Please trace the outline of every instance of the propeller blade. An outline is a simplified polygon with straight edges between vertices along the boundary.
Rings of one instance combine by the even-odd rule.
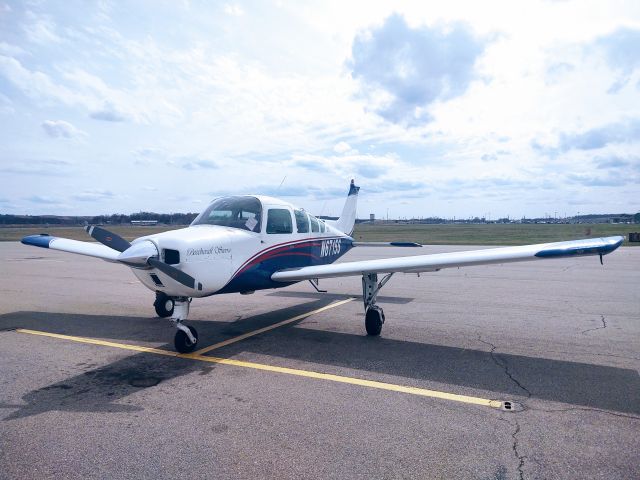
[[[96,226],[86,226],[85,229],[89,235],[99,242],[111,248],[120,252],[123,252],[132,246],[130,243],[118,235]]]
[[[180,270],[155,258],[149,258],[147,261],[148,264],[156,268],[178,282],[192,289],[196,289],[196,284],[198,290],[202,290],[202,284],[196,281],[194,278]]]

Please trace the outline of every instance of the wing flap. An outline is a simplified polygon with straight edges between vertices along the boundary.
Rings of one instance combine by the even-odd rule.
[[[44,235],[33,235],[22,238],[21,243],[27,245],[36,246],[42,248],[46,248],[93,257],[115,262],[119,254],[119,252],[101,244],[90,242],[86,242]]]
[[[275,272],[271,278],[275,281],[287,282],[311,279],[361,275],[368,273],[390,273],[401,272],[408,273],[431,272],[446,268],[528,261],[552,258],[563,258],[576,256],[603,255],[610,253],[622,244],[624,237],[612,237],[520,246],[435,254],[360,261],[326,265],[313,266]]]

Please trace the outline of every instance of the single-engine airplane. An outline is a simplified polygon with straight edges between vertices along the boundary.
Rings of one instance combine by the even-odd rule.
[[[23,244],[95,257],[129,266],[138,279],[156,295],[154,306],[159,317],[169,317],[177,329],[174,342],[177,352],[186,353],[195,350],[199,336],[194,328],[185,324],[192,298],[228,293],[250,294],[258,290],[284,287],[308,279],[316,289],[320,278],[348,276],[362,276],[366,334],[379,336],[385,319],[384,312],[376,303],[377,295],[394,273],[436,272],[445,268],[594,255],[604,256],[622,245],[623,237],[618,236],[541,244],[338,263],[333,263],[353,247],[385,246],[422,247],[418,244],[401,242],[381,243],[357,242],[351,236],[355,224],[358,189],[353,179],[339,220],[322,220],[287,202],[271,197],[255,195],[221,197],[216,199],[185,228],[141,237],[130,242],[98,226],[87,226],[86,231],[101,244],[54,237],[45,234],[28,236],[22,239]]]

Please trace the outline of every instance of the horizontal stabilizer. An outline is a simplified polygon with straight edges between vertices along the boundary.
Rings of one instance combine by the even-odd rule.
[[[422,247],[422,245],[414,242],[353,242],[352,245],[354,247]]]

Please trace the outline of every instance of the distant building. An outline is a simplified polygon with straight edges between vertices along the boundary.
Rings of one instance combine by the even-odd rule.
[[[157,225],[158,221],[159,220],[131,220],[131,224],[137,226],[153,226]]]
[[[373,223],[375,222],[375,215],[376,214],[372,213],[370,215],[370,222]]]

